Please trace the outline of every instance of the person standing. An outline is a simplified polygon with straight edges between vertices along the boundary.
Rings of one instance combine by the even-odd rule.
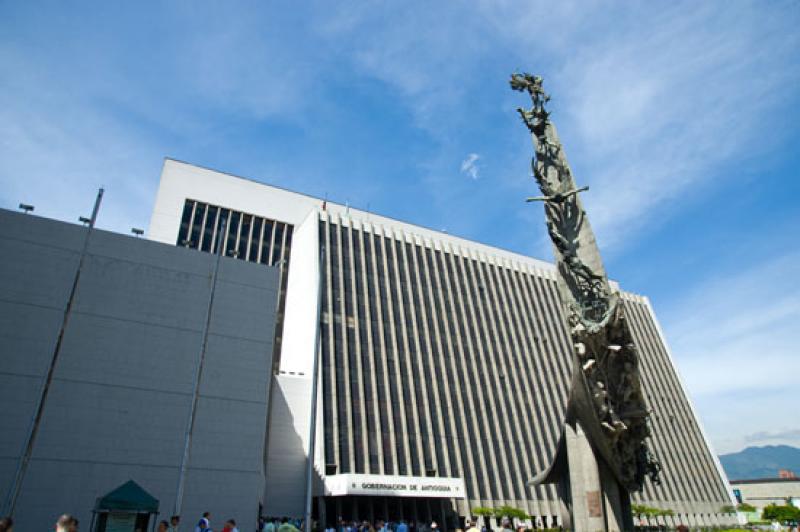
[[[201,518],[195,528],[195,532],[207,532],[211,531],[210,520],[211,515],[210,512],[204,512]]]
[[[13,532],[13,520],[10,516],[0,519],[0,532]]]
[[[397,527],[397,528],[396,532],[409,532],[408,526],[405,522],[405,520],[401,519]]]
[[[266,521],[263,527],[262,532],[277,532],[277,520],[273,517],[267,517]]]
[[[466,532],[480,532],[477,527],[476,524],[476,520],[474,517],[467,519],[465,523]]]
[[[230,519],[225,522],[225,525],[223,529],[223,532],[239,532],[234,519]]]
[[[77,532],[79,524],[78,520],[73,516],[69,514],[64,514],[60,516],[56,523],[56,532]]]
[[[180,517],[177,515],[173,515],[170,519],[170,524],[168,528],[167,527],[167,532],[178,532],[179,525],[180,521]]]
[[[283,517],[281,525],[278,527],[277,532],[300,532],[290,521],[288,517]]]
[[[507,518],[503,518],[501,522],[501,532],[513,532],[511,526],[510,520]]]
[[[158,527],[158,532],[168,532],[169,524],[166,520],[163,520],[159,522]]]

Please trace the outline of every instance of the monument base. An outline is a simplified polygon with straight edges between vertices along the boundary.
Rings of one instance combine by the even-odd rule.
[[[563,519],[565,528],[581,532],[605,531],[610,532],[623,532],[632,531],[634,527],[629,494],[619,483],[603,460],[597,456],[581,426],[576,420],[565,425],[562,448],[565,453],[566,463],[558,479],[558,490],[568,514]]]

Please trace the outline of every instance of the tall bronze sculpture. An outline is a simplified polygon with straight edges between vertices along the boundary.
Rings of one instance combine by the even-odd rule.
[[[588,187],[577,188],[555,128],[545,107],[550,98],[543,89],[541,77],[528,74],[513,74],[510,81],[512,89],[528,93],[532,100],[532,108],[518,110],[532,137],[535,155],[532,161],[532,172],[542,194],[527,201],[543,201],[548,232],[552,241],[557,264],[559,293],[567,317],[573,344],[573,373],[564,426],[557,453],[551,465],[533,479],[531,483],[556,483],[571,520],[567,525],[575,530],[628,530],[633,528],[629,493],[641,490],[647,475],[657,484],[660,466],[647,448],[648,414],[640,384],[638,356],[618,293],[609,283],[594,236],[579,197]]]

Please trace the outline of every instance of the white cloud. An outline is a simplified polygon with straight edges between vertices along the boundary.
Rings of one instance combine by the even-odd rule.
[[[0,42],[0,63],[6,71],[14,73],[0,84],[0,100],[7,103],[0,108],[0,199],[3,207],[14,208],[19,201],[34,203],[38,214],[73,222],[90,210],[98,187],[107,188],[97,226],[127,233],[132,226],[146,228],[164,156],[182,157],[181,149],[210,152],[220,161],[236,152],[237,146],[228,143],[232,132],[224,129],[231,120],[258,122],[279,117],[283,123],[300,124],[307,118],[302,111],[313,102],[303,94],[322,73],[312,61],[318,48],[309,43],[305,61],[293,61],[296,53],[285,53],[279,23],[273,23],[272,31],[265,30],[266,11],[253,11],[250,17],[234,10],[198,4],[187,7],[172,5],[144,10],[137,7],[92,16],[106,17],[103,24],[88,24],[78,9],[51,18],[59,21],[51,30],[43,29],[50,37],[31,46],[24,29],[18,32],[23,36],[15,41],[8,32]],[[159,34],[152,40],[142,39],[141,30]],[[146,30],[134,22],[143,15],[147,20]]]
[[[759,264],[739,273],[729,274],[722,272],[709,279],[693,292],[672,302],[661,314],[667,336],[688,389],[695,399],[712,439],[722,451],[736,450],[745,444],[770,439],[764,435],[776,433],[776,440],[798,442],[797,436],[790,439],[786,431],[797,427],[785,426],[797,417],[799,404],[796,398],[797,376],[800,372],[800,360],[797,356],[797,332],[800,321],[800,285],[794,281],[800,277],[800,253],[794,252],[782,256],[771,257]]]
[[[567,120],[561,122],[569,129],[571,141],[578,141],[579,178],[596,185],[586,199],[594,227],[604,245],[619,246],[665,213],[674,212],[684,194],[702,193],[707,185],[722,186],[721,179],[730,180],[738,176],[720,170],[736,155],[745,166],[767,147],[762,141],[763,125],[778,101],[797,96],[798,70],[784,68],[798,52],[799,38],[786,19],[755,4],[739,3],[732,9],[678,4],[641,13],[643,17],[621,31],[608,32],[590,47],[583,47],[565,61],[557,86],[563,88],[554,103]]]
[[[800,12],[790,7],[766,10],[761,4],[742,1],[727,5],[675,2],[668,4],[613,5],[587,2],[550,4],[509,2],[485,2],[463,8],[453,4],[421,11],[412,7],[358,12],[358,16],[348,17],[343,34],[357,33],[361,39],[356,52],[356,68],[397,90],[401,102],[413,111],[415,120],[440,142],[449,143],[455,130],[469,126],[472,91],[486,89],[485,73],[498,74],[490,65],[506,62],[508,72],[520,66],[542,74],[553,97],[551,107],[579,182],[593,186],[584,199],[602,247],[620,249],[652,224],[668,217],[679,208],[683,194],[696,194],[740,176],[721,170],[736,155],[741,166],[750,163],[770,145],[764,142],[764,123],[776,121],[769,114],[797,95],[800,70],[793,68],[800,46],[800,35],[795,30]],[[529,145],[506,153],[510,166],[531,156]],[[522,100],[510,92],[498,102],[510,116]],[[433,194],[453,194],[447,183],[430,178]],[[505,184],[506,197],[516,192],[514,185]],[[432,171],[445,172],[445,168],[434,166]],[[773,138],[782,134],[773,129]]]
[[[773,444],[778,443],[790,442],[795,445],[800,445],[800,429],[790,429],[792,430],[778,431],[771,432],[769,431],[762,431],[746,435],[744,438],[745,442],[752,444],[764,444],[768,442]]]
[[[150,17],[157,49],[133,45],[141,36],[134,30],[109,41],[107,34],[83,31],[80,13],[68,20],[75,28],[57,38],[66,51],[49,58],[29,50],[17,61],[0,58],[22,90],[6,96],[5,101],[47,101],[53,90],[82,96],[91,113],[102,113],[102,102],[112,100],[166,132],[218,147],[219,127],[207,118],[210,112],[250,117],[255,123],[276,119],[305,127],[318,107],[334,104],[327,89],[330,78],[356,84],[377,80],[386,85],[385,105],[410,111],[410,121],[429,135],[434,154],[417,162],[421,175],[416,177],[444,216],[480,226],[488,222],[462,213],[487,198],[456,187],[447,178],[454,158],[464,153],[466,143],[507,173],[493,176],[484,167],[481,179],[499,205],[515,205],[519,220],[528,219],[522,200],[531,184],[521,179],[531,150],[513,114],[522,96],[508,91],[505,76],[517,67],[542,73],[554,97],[551,106],[579,182],[593,186],[584,199],[601,245],[622,247],[650,223],[670,216],[683,193],[698,194],[715,180],[736,178],[718,170],[737,153],[745,163],[764,147],[765,116],[797,91],[798,69],[788,68],[798,51],[797,9],[765,9],[758,3],[737,2],[729,6],[689,3],[625,5],[562,2],[554,5],[494,1],[475,4],[396,5],[341,2],[333,12],[318,5],[299,10],[255,9],[247,12],[206,6],[168,7]],[[130,149],[147,149],[153,140],[125,131],[124,142],[133,141]],[[512,126],[492,131],[480,129],[503,118]],[[43,122],[59,117],[43,111],[35,118]],[[74,98],[60,97],[62,107],[75,107]],[[531,234],[521,223],[508,233]],[[42,71],[50,74],[33,84],[29,79]],[[462,137],[473,129],[480,143]],[[179,155],[161,147],[157,155]],[[32,180],[36,164],[27,165]]]
[[[35,204],[36,214],[77,223],[78,217],[90,214],[98,188],[106,188],[98,220],[98,227],[126,233],[133,227],[146,228],[149,218],[148,212],[141,207],[150,204],[155,196],[155,186],[163,155],[155,144],[123,121],[100,108],[70,94],[68,90],[59,90],[59,82],[43,71],[22,66],[23,59],[11,53],[0,53],[3,65],[29,79],[23,84],[15,78],[0,87],[0,100],[14,103],[0,108],[0,194],[3,206],[13,208],[20,202]]]
[[[759,265],[737,274],[725,275],[707,280],[697,291],[673,302],[665,314],[666,327],[674,350],[686,372],[690,387],[696,394],[710,394],[755,388],[788,386],[795,382],[795,376],[800,370],[800,359],[796,355],[796,337],[797,325],[800,321],[800,284],[793,282],[800,274],[800,254],[792,253],[782,257],[772,257]],[[741,367],[750,367],[750,371],[742,372]],[[757,365],[750,364],[754,360],[759,360]]]
[[[341,87],[373,101],[346,103],[386,121],[386,135],[422,130],[423,155],[397,154],[398,158],[414,158],[409,188],[432,197],[428,211],[414,203],[415,214],[440,217],[428,221],[462,234],[466,226],[488,238],[485,228],[512,221],[500,237],[530,243],[537,254],[551,257],[539,207],[522,203],[536,186],[525,177],[532,148],[513,111],[525,98],[508,90],[506,76],[516,68],[542,74],[553,97],[550,107],[579,183],[593,186],[583,198],[601,245],[621,249],[649,225],[678,213],[682,197],[708,193],[738,177],[723,168],[751,164],[781,136],[775,115],[797,102],[800,10],[791,2],[769,5],[739,1],[727,4],[690,2],[623,4],[583,2],[535,3],[493,0],[475,3],[378,4],[340,2],[288,9],[258,5],[242,10],[198,4],[102,11],[65,10],[45,20],[29,14],[0,38],[0,63],[9,74],[0,86],[0,198],[13,209],[19,201],[35,203],[37,213],[72,220],[89,211],[98,185],[108,186],[99,226],[124,231],[147,223],[162,157],[186,145],[220,163],[233,160],[241,168],[318,168],[301,179],[328,182],[326,163],[306,156],[303,147],[319,141],[312,133],[329,127],[319,110],[347,113]],[[702,412],[715,412],[709,423],[720,442],[730,427],[737,427],[729,445],[741,444],[745,434],[786,432],[778,415],[797,403],[787,383],[798,370],[792,333],[798,322],[797,257],[784,259],[711,283],[666,314],[667,333]],[[275,134],[274,123],[289,125],[299,156],[288,149],[275,161],[237,152],[239,137]],[[453,163],[471,150],[460,169],[470,179],[452,180]],[[376,179],[371,186],[374,206],[383,187]],[[361,91],[364,86],[380,85],[382,93]],[[2,5],[0,11],[19,9],[19,3]],[[491,168],[476,163],[490,159]]]
[[[479,168],[477,162],[480,158],[479,154],[474,153],[470,153],[461,163],[460,169],[462,173],[466,175],[474,180],[477,180],[479,176]]]

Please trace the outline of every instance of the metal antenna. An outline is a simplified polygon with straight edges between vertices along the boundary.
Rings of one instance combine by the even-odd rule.
[[[88,227],[93,228],[95,224],[102,199],[104,192],[104,188],[99,188],[98,192],[94,206],[92,212],[91,218],[87,218],[83,216],[79,216],[79,221]]]
[[[98,192],[94,206],[89,224],[90,227],[94,227],[97,217],[99,209],[102,199],[104,193],[104,189],[101,187]]]

